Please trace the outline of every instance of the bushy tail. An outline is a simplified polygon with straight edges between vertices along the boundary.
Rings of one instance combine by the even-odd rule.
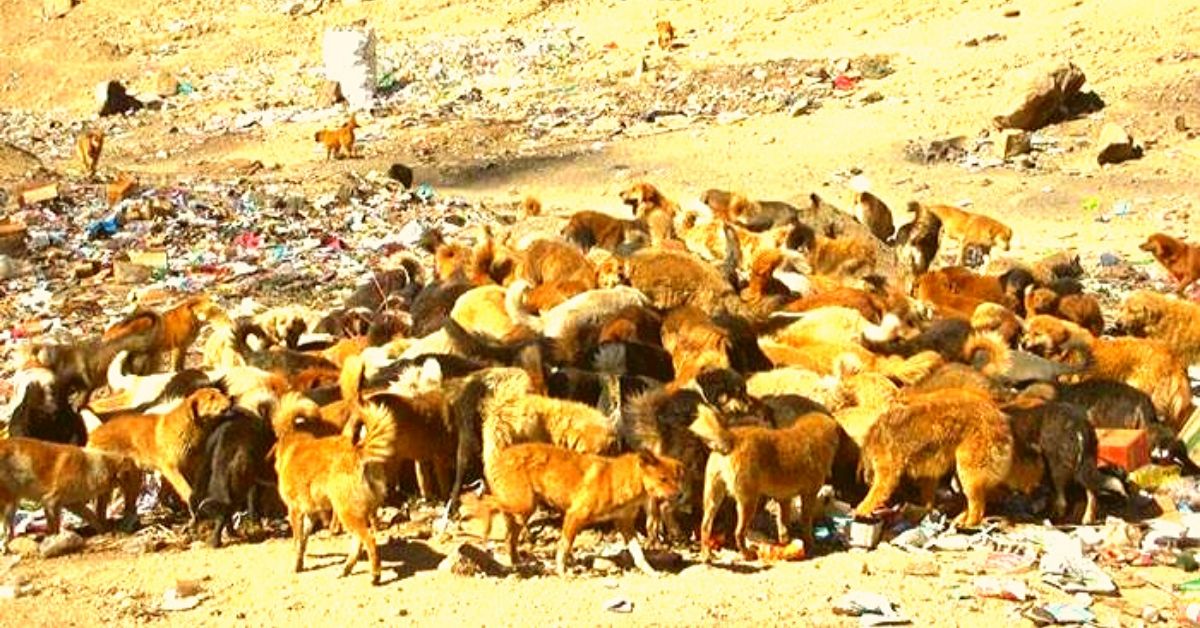
[[[124,371],[126,361],[128,357],[128,351],[120,351],[113,359],[108,368],[106,377],[109,388],[113,391],[128,391],[133,387],[132,377],[127,375]]]
[[[363,438],[357,446],[360,462],[364,465],[375,463],[385,463],[393,457],[395,449],[396,435],[396,427],[395,422],[388,410],[381,405],[373,403],[366,403],[360,408],[361,418],[365,426],[366,432]]]
[[[941,356],[933,351],[924,351],[906,359],[891,356],[880,359],[878,371],[904,385],[912,385],[926,378],[944,362]]]
[[[361,388],[365,375],[365,362],[360,355],[352,355],[345,360],[339,376],[339,388],[343,401],[356,407],[361,401]]]
[[[736,447],[737,443],[735,434],[726,428],[714,409],[707,404],[702,403],[697,406],[696,417],[687,429],[697,436],[712,450],[720,454],[729,454]]]
[[[162,317],[158,313],[148,310],[138,310],[106,331],[102,336],[102,340],[107,342],[135,334],[143,334],[156,328],[161,328]]]

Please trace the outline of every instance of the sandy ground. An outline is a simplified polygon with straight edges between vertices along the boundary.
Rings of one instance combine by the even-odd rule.
[[[256,159],[274,167],[247,182],[295,181],[317,192],[335,189],[344,171],[363,172],[404,161],[440,193],[507,200],[532,192],[555,210],[619,207],[615,191],[632,178],[648,178],[676,198],[692,201],[705,187],[732,187],[762,198],[801,198],[813,191],[845,201],[844,173],[861,170],[895,211],[910,199],[970,203],[974,209],[1003,219],[1015,228],[1014,255],[1029,258],[1063,248],[1076,248],[1090,264],[1104,251],[1145,263],[1135,245],[1153,230],[1194,234],[1200,223],[1200,141],[1175,128],[1175,117],[1200,127],[1200,6],[1190,2],[929,0],[852,2],[825,0],[699,1],[529,0],[518,2],[415,0],[399,4],[378,0],[347,6],[335,2],[310,17],[284,16],[267,0],[85,1],[60,20],[43,21],[37,0],[0,0],[0,110],[42,112],[69,126],[90,119],[96,82],[115,77],[144,90],[161,70],[199,81],[230,68],[255,68],[271,82],[169,107],[112,136],[101,169],[107,178],[122,170],[166,180],[209,175],[228,159]],[[652,579],[641,575],[470,579],[433,570],[447,546],[415,541],[393,530],[384,534],[385,584],[371,589],[362,566],[347,580],[334,577],[345,539],[316,541],[311,572],[291,574],[287,540],[129,555],[102,539],[83,555],[21,562],[12,574],[28,580],[36,593],[0,604],[9,625],[56,625],[160,623],[207,625],[356,621],[486,624],[749,624],[854,625],[857,620],[833,616],[830,601],[851,588],[888,593],[919,626],[981,625],[985,621],[1013,621],[1017,603],[959,597],[961,555],[938,554],[936,576],[908,575],[912,558],[894,551],[840,553],[768,568],[688,567],[681,574]],[[360,160],[323,163],[311,140],[314,129],[337,124],[343,114],[331,111],[325,118],[255,127],[244,133],[183,134],[171,129],[278,105],[306,107],[314,100],[323,29],[368,18],[382,40],[432,41],[475,37],[501,29],[520,37],[551,25],[573,24],[586,60],[562,72],[546,90],[607,76],[622,86],[653,79],[656,72],[689,72],[789,58],[824,60],[886,54],[896,72],[862,87],[883,97],[867,105],[857,94],[824,100],[809,114],[757,114],[734,124],[690,123],[638,137],[626,132],[600,141],[567,135],[528,140],[519,124],[448,119],[426,122],[366,116]],[[1039,157],[1036,169],[915,165],[901,157],[906,142],[978,134],[1021,93],[1024,71],[1052,58],[1071,59],[1107,105],[1099,113],[1046,129],[1064,151]],[[1097,167],[1092,143],[1105,120],[1124,124],[1147,149],[1143,159],[1113,167]],[[1132,625],[1143,604],[1169,607],[1167,594],[1129,580],[1122,599],[1096,601],[1104,625]],[[155,611],[163,590],[177,579],[199,580],[210,597],[192,611],[166,615]],[[665,54],[650,46],[657,19],[671,19],[684,46]],[[67,146],[32,143],[49,166],[68,171]],[[1188,579],[1178,570],[1155,568],[1136,571],[1163,585]],[[602,610],[606,600],[627,597],[635,607],[628,615]],[[1128,215],[1097,221],[1121,200],[1131,203]],[[1091,198],[1099,200],[1100,212],[1083,209]]]

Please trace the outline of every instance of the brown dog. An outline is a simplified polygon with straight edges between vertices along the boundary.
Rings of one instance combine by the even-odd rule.
[[[907,395],[904,405],[888,410],[869,430],[862,451],[862,458],[871,489],[856,509],[856,515],[868,517],[885,504],[905,476],[918,482],[925,505],[932,505],[938,480],[952,469],[956,470],[958,479],[967,500],[967,509],[957,517],[956,524],[972,527],[978,525],[984,517],[988,491],[1004,483],[1009,473],[1013,450],[1013,437],[1007,419],[986,395],[970,389],[944,389],[933,393]]]
[[[893,217],[891,211],[883,201],[868,191],[862,191],[855,194],[853,205],[854,216],[858,222],[864,225],[877,238],[885,243],[890,241],[895,232]]]
[[[1140,289],[1131,295],[1123,302],[1116,325],[1130,335],[1155,339],[1165,342],[1189,364],[1200,363],[1200,304]]]
[[[312,517],[319,516],[326,519],[331,512],[340,524],[354,534],[354,541],[342,571],[343,577],[350,574],[365,546],[371,567],[372,583],[378,584],[381,577],[381,567],[374,536],[373,519],[387,492],[385,465],[392,459],[396,437],[395,424],[381,406],[368,403],[361,408],[361,417],[366,433],[357,444],[347,435],[319,437],[305,430],[302,421],[317,419],[316,405],[294,393],[288,393],[283,399],[272,423],[277,437],[275,468],[279,479],[280,495],[288,509],[288,517],[296,549],[294,571],[301,572]]]
[[[143,470],[157,470],[175,490],[184,503],[190,504],[192,489],[186,477],[213,427],[232,406],[231,400],[216,389],[204,388],[191,394],[174,409],[164,415],[128,415],[115,418],[99,426],[89,434],[87,448],[129,457]],[[127,495],[126,507],[130,505]]]
[[[1150,236],[1144,243],[1139,246],[1140,250],[1150,252],[1155,258],[1171,275],[1179,284],[1176,294],[1183,295],[1189,286],[1200,279],[1200,247],[1188,244],[1176,238],[1161,233],[1157,233]]]
[[[961,248],[960,263],[965,263],[966,252],[971,244],[981,247],[986,254],[993,247],[998,247],[1006,251],[1010,249],[1013,233],[1011,228],[990,217],[966,211],[956,207],[945,205],[921,205],[940,219],[945,234],[959,242]]]
[[[710,559],[712,526],[718,510],[728,493],[732,493],[737,506],[737,521],[734,538],[737,549],[749,560],[753,557],[746,544],[746,536],[761,497],[768,497],[778,502],[777,531],[779,544],[787,543],[792,500],[796,495],[802,499],[801,534],[807,550],[813,547],[812,523],[818,510],[817,494],[829,476],[843,433],[837,422],[827,414],[811,413],[801,417],[792,425],[783,429],[752,427],[722,428],[709,407],[701,405],[691,429],[712,447],[705,470],[704,511],[701,533],[701,560]]]
[[[585,251],[595,246],[612,252],[624,243],[649,242],[649,233],[644,222],[637,220],[628,220],[617,218],[597,211],[581,211],[572,215],[563,230],[562,235]]]
[[[657,34],[657,42],[659,47],[664,50],[670,50],[673,44],[675,37],[675,32],[673,26],[670,21],[662,20],[657,22],[656,26]]]
[[[1184,362],[1167,343],[1156,340],[1126,337],[1098,339],[1076,324],[1046,315],[1037,315],[1027,320],[1024,347],[1048,358],[1084,368],[1084,379],[1107,379],[1125,383],[1149,395],[1161,420],[1177,431],[1181,428],[1192,408],[1190,386]]]
[[[140,473],[132,460],[122,456],[86,450],[73,446],[26,438],[13,437],[0,440],[0,515],[4,533],[0,550],[6,547],[12,536],[11,522],[19,500],[27,499],[41,502],[45,508],[49,534],[58,534],[61,521],[61,510],[65,507],[81,516],[98,531],[105,531],[104,511],[93,512],[88,504],[91,500],[107,496],[115,488],[120,488],[127,502],[136,498],[141,483]]]
[[[188,299],[177,306],[159,315],[144,311],[138,312],[109,328],[102,337],[102,341],[109,342],[131,334],[150,333],[153,337],[154,351],[170,357],[164,361],[168,367],[178,371],[184,368],[187,351],[194,342],[203,324],[212,317],[218,315],[222,310],[205,295],[199,295]]]
[[[342,154],[348,157],[355,157],[355,145],[356,139],[354,131],[359,127],[355,114],[351,114],[346,123],[337,129],[329,129],[317,131],[314,137],[316,142],[323,144],[327,153],[327,161]]]
[[[105,137],[103,131],[95,130],[89,130],[79,136],[76,142],[76,155],[87,175],[94,178],[95,176]]]
[[[644,182],[638,182],[623,190],[620,194],[622,201],[632,209],[635,217],[646,224],[652,243],[659,244],[675,237],[673,224],[675,215],[680,211],[678,204],[666,198],[654,185]]]
[[[486,507],[501,511],[505,516],[510,562],[517,564],[517,538],[539,502],[564,513],[562,532],[556,554],[556,566],[559,574],[564,574],[576,534],[588,525],[612,520],[624,539],[637,567],[646,573],[655,573],[640,549],[634,526],[637,515],[654,500],[670,500],[678,494],[684,470],[679,461],[645,452],[612,458],[576,453],[550,445],[529,443],[511,447],[501,452],[486,477],[492,493],[485,501]],[[484,533],[486,539],[490,532],[490,515]]]
[[[1077,324],[1086,329],[1095,336],[1100,336],[1104,329],[1104,319],[1098,299],[1089,295],[1079,294],[1060,295],[1049,288],[1032,288],[1026,294],[1024,300],[1026,315],[1030,317],[1039,314],[1048,314]]]

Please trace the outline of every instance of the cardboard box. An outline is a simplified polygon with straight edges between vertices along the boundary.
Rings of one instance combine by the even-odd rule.
[[[58,198],[59,194],[58,183],[49,183],[28,188],[22,191],[19,197],[19,205],[24,206]]]
[[[1150,462],[1150,449],[1147,431],[1143,429],[1096,429],[1099,444],[1098,453],[1098,460],[1101,465],[1108,465],[1120,467],[1128,471],[1134,471]]]

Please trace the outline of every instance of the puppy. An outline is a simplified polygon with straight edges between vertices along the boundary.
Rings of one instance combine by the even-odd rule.
[[[945,205],[921,205],[928,211],[938,217],[941,222],[946,235],[958,241],[962,249],[961,254],[964,258],[969,244],[983,247],[985,254],[993,247],[998,247],[1006,251],[1010,249],[1012,234],[1011,228],[990,217],[965,211],[956,207]],[[960,259],[960,263],[964,263],[964,259]]]
[[[988,397],[970,389],[945,389],[934,393],[908,395],[904,404],[888,411],[870,428],[862,449],[865,470],[871,486],[867,495],[856,508],[856,516],[868,517],[885,504],[905,476],[917,482],[925,505],[932,504],[939,479],[954,468],[967,501],[967,509],[956,518],[956,525],[976,527],[984,517],[988,492],[1006,481],[1012,462],[1013,436],[1007,419]]]
[[[0,439],[0,516],[4,531],[1,548],[6,548],[13,532],[11,523],[19,501],[30,500],[41,502],[45,510],[50,535],[60,532],[61,510],[65,507],[78,514],[99,532],[107,529],[104,512],[93,512],[87,504],[119,487],[127,501],[136,498],[140,485],[140,474],[132,461],[122,456],[86,450],[77,447],[18,437]]]
[[[162,415],[127,415],[108,421],[90,433],[87,448],[130,457],[142,470],[158,470],[186,504],[191,504],[192,488],[187,476],[192,475],[192,468],[201,454],[208,435],[232,406],[231,399],[214,388],[204,388],[190,395],[174,409]]]
[[[317,131],[314,138],[316,142],[322,144],[325,148],[327,156],[326,161],[342,155],[349,157],[355,157],[355,129],[359,128],[355,114],[351,114],[346,123],[337,129],[328,129]]]
[[[1075,294],[1061,296],[1051,288],[1035,288],[1026,292],[1024,299],[1024,305],[1027,317],[1042,314],[1051,315],[1078,324],[1095,336],[1100,336],[1104,330],[1104,321],[1099,302],[1091,295]]]
[[[1138,248],[1143,251],[1150,252],[1155,258],[1171,275],[1178,282],[1177,295],[1182,296],[1190,285],[1200,279],[1200,247],[1196,246],[1162,233],[1157,233],[1152,235],[1143,243]]]
[[[670,21],[661,20],[656,23],[657,37],[657,42],[660,49],[666,50],[670,50],[674,43],[675,33],[674,29]]]
[[[915,215],[913,220],[900,228],[897,232],[894,242],[899,248],[897,257],[911,269],[912,277],[918,277],[928,271],[937,256],[941,241],[942,223],[939,217],[918,203],[914,201],[908,204],[909,211]]]
[[[1171,297],[1145,290],[1139,290],[1130,295],[1122,304],[1116,323],[1117,328],[1131,335],[1159,340],[1168,344],[1188,364],[1200,364],[1200,305],[1186,300]]]
[[[288,510],[288,518],[296,549],[295,572],[302,571],[310,525],[314,516],[326,517],[332,512],[338,522],[355,536],[341,575],[349,575],[365,547],[371,567],[372,584],[380,584],[381,567],[374,536],[373,520],[386,495],[387,485],[384,467],[392,457],[396,436],[394,423],[379,406],[368,403],[361,408],[361,417],[366,433],[357,443],[348,435],[320,437],[306,431],[298,421],[317,419],[316,405],[290,392],[282,401],[273,421],[273,427],[278,441],[275,452],[280,495]]]
[[[1023,346],[1047,358],[1082,367],[1084,379],[1106,379],[1122,382],[1141,390],[1151,397],[1159,417],[1175,430],[1180,429],[1192,409],[1191,392],[1185,364],[1172,350],[1171,346],[1161,341],[1126,337],[1097,339],[1078,325],[1049,316],[1041,315],[1028,318]]]
[[[856,220],[865,226],[876,238],[885,243],[891,241],[895,230],[892,213],[885,203],[869,191],[860,191],[855,193],[853,201],[853,214]]]
[[[506,521],[508,549],[511,563],[517,565],[517,537],[540,502],[564,513],[562,532],[556,554],[556,566],[559,574],[564,574],[575,538],[580,530],[596,523],[612,520],[624,539],[637,567],[647,574],[656,573],[645,558],[637,539],[634,525],[637,516],[653,500],[671,500],[678,494],[684,467],[678,461],[644,451],[612,458],[578,453],[550,445],[532,443],[513,446],[500,452],[487,476],[491,493],[483,503],[503,513]],[[486,539],[490,532],[490,515],[484,533]]]
[[[84,171],[91,179],[95,176],[105,137],[104,132],[99,130],[88,130],[78,137],[76,143],[76,155]]]
[[[737,505],[737,522],[734,538],[737,549],[748,559],[753,557],[744,541],[761,497],[773,498],[779,507],[776,524],[779,543],[786,544],[793,497],[799,496],[802,500],[801,535],[807,550],[813,547],[812,523],[819,507],[817,494],[829,476],[843,434],[839,425],[830,416],[816,413],[799,418],[791,427],[783,429],[744,427],[725,430],[707,408],[702,408],[697,421],[689,428],[713,447],[705,468],[704,514],[701,530],[701,558],[706,561],[710,559],[712,529],[716,514],[727,493],[731,493]]]

